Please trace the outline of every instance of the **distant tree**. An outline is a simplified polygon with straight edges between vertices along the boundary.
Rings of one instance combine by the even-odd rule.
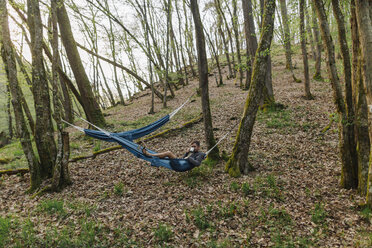
[[[201,97],[204,125],[206,141],[208,149],[212,148],[216,143],[213,132],[212,119],[210,108],[209,96],[208,77],[208,65],[206,52],[205,45],[205,39],[203,30],[203,26],[200,17],[199,7],[197,1],[198,0],[190,0],[191,4],[190,6],[194,21],[195,29],[196,42],[197,46],[199,79],[199,86],[201,90]],[[210,158],[215,160],[219,159],[219,151],[217,147],[211,151],[209,155]]]
[[[262,24],[260,40],[254,61],[251,84],[246,101],[242,118],[239,127],[231,156],[226,165],[225,170],[230,175],[235,177],[241,174],[245,174],[254,169],[248,160],[248,154],[250,146],[251,138],[258,108],[260,105],[264,92],[268,61],[270,53],[271,42],[273,37],[275,6],[275,0],[266,0],[265,5],[265,11],[263,15],[263,24]]]
[[[322,59],[321,55],[322,51],[322,45],[319,30],[318,23],[314,6],[314,4],[311,4],[312,10],[312,28],[315,44],[315,73],[313,77],[313,79],[318,80],[316,81],[321,81],[323,80],[321,74],[321,63]]]
[[[309,72],[308,61],[306,45],[305,23],[304,10],[305,0],[301,0],[299,1],[300,15],[300,33],[301,47],[303,60],[304,70],[304,75],[305,81],[304,79],[305,98],[309,100],[314,98],[313,97],[310,91],[310,83]]]
[[[289,24],[288,16],[287,11],[286,0],[280,0],[280,6],[282,21],[284,36],[284,44],[286,59],[286,68],[289,69],[295,82],[301,82],[295,76],[293,70],[292,58],[291,39]]]

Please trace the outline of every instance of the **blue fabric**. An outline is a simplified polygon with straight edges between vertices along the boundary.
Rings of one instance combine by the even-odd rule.
[[[117,133],[112,133],[110,137],[99,131],[90,130],[88,129],[84,129],[85,133],[91,137],[107,141],[119,143],[122,147],[126,149],[134,155],[139,158],[150,162],[151,166],[160,167],[164,167],[178,172],[182,172],[190,170],[195,167],[185,159],[162,159],[157,157],[153,157],[144,155],[142,151],[142,147],[130,140],[126,139],[122,137]],[[148,153],[154,154],[157,152],[146,149]]]
[[[166,115],[160,119],[144,127],[128,131],[116,133],[112,133],[114,134],[118,137],[124,138],[124,139],[132,141],[147,135],[153,132],[158,129],[162,126],[166,124],[170,119],[170,115]],[[104,132],[88,129],[84,129],[85,133],[90,136],[94,138],[100,139],[109,142],[115,142],[117,141],[110,137],[103,133]]]

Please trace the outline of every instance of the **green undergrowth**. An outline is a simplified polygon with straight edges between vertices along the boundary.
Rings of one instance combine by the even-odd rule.
[[[210,176],[211,176],[213,169],[218,162],[209,158],[208,158],[203,161],[201,165],[181,175],[182,180],[183,180],[186,185],[192,188],[200,186],[203,182],[207,181]]]
[[[13,142],[1,148],[0,149],[0,158],[3,162],[0,161],[0,170],[2,170],[24,168],[28,167],[27,161],[25,156],[24,155],[21,144],[19,141],[14,140]],[[35,144],[33,144],[34,146],[34,151],[36,152]]]
[[[52,199],[41,201],[29,215],[24,219],[10,214],[4,217],[0,217],[0,247],[91,247],[136,247],[141,246],[131,238],[133,233],[128,227],[116,227],[112,230],[101,223],[95,216],[97,208],[96,206],[77,201],[65,203],[62,200]],[[42,221],[41,215],[46,215],[52,217],[48,223]],[[41,234],[39,230],[43,230]]]
[[[257,118],[258,122],[266,124],[266,127],[270,129],[275,129],[282,130],[287,129],[289,130],[294,127],[298,126],[298,125],[294,120],[292,116],[293,112],[289,109],[286,109],[268,106],[262,110],[258,111]]]

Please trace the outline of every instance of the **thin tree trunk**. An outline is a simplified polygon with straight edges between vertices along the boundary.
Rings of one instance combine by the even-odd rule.
[[[242,5],[244,17],[244,25],[246,42],[247,56],[246,72],[247,72],[246,78],[245,89],[249,89],[251,82],[252,68],[257,48],[257,42],[254,23],[253,17],[252,2],[251,0],[242,0]]]
[[[232,154],[226,165],[225,170],[231,176],[238,177],[241,173],[246,174],[254,169],[248,160],[248,156],[252,134],[257,112],[264,92],[267,67],[270,52],[271,43],[273,35],[275,7],[275,0],[267,0],[266,5],[265,12],[263,16],[263,22],[258,50],[254,61],[252,79],[245,105],[243,115],[239,127]]]
[[[8,135],[11,140],[13,137],[13,126],[12,122],[11,107],[11,95],[9,85],[8,83],[6,86],[7,104],[6,109],[7,107],[8,124]]]
[[[309,41],[311,49],[311,57],[315,62],[316,56],[316,52],[314,44],[314,39],[313,35],[311,31],[310,17],[309,14],[310,16],[308,9],[309,11],[309,5],[308,7],[307,1],[309,1],[310,0],[306,0],[304,4],[305,5],[304,8],[306,24],[305,23],[306,28],[307,34],[306,34],[309,39]]]
[[[322,45],[321,41],[320,36],[318,25],[318,21],[317,21],[315,8],[313,4],[311,4],[313,13],[312,16],[312,29],[315,41],[316,48],[315,65],[315,73],[313,77],[313,79],[318,81],[322,81],[323,79],[321,75],[321,64],[322,56],[321,58],[322,49]]]
[[[168,7],[166,7],[167,11],[167,29],[166,36],[167,34],[166,45],[166,63],[164,83],[164,93],[163,104],[163,108],[166,108],[167,106],[167,91],[168,85],[171,91],[171,89],[169,83],[168,73],[169,67],[169,40],[170,27],[169,29],[170,24],[171,12],[171,0],[168,0],[168,2],[166,5],[165,0],[164,0],[164,4]]]
[[[231,65],[230,56],[229,52],[228,43],[226,40],[225,33],[222,29],[223,19],[222,20],[221,5],[220,0],[214,0],[214,2],[217,14],[217,28],[218,32],[220,35],[221,36],[224,47],[225,54],[227,62],[229,74],[228,78],[233,78],[233,71]]]
[[[64,186],[72,183],[70,177],[68,168],[69,154],[70,154],[69,147],[69,137],[68,133],[64,131],[61,119],[63,116],[63,111],[61,102],[62,98],[59,88],[59,82],[60,82],[58,74],[59,59],[58,42],[57,15],[57,0],[51,0],[51,30],[51,44],[53,53],[52,72],[53,98],[54,114],[54,118],[57,125],[58,133],[58,146],[56,159],[53,171],[52,185],[51,187],[53,191],[60,191]]]
[[[293,80],[298,83],[302,81],[298,79],[294,76],[292,60],[291,39],[290,30],[289,26],[289,22],[287,12],[286,0],[280,0],[280,8],[281,12],[282,20],[284,35],[284,44],[286,59],[286,68],[291,72]]]
[[[243,88],[244,88],[243,83],[243,75],[241,54],[240,47],[239,27],[239,21],[237,11],[237,0],[232,0],[233,9],[233,13],[232,20],[234,33],[235,37],[235,41],[237,50],[237,54],[238,66],[237,66],[239,73],[240,87]]]
[[[191,11],[194,19],[198,56],[199,80],[201,92],[201,97],[203,117],[205,133],[207,147],[210,149],[216,144],[213,132],[212,119],[210,108],[209,98],[208,81],[208,67],[206,51],[205,46],[205,41],[202,22],[201,22],[198,3],[197,4],[197,0],[191,0]],[[218,146],[210,152],[209,157],[214,160],[219,159],[219,153]]]
[[[34,153],[32,146],[30,133],[29,133],[24,116],[23,117],[22,105],[20,100],[20,87],[18,83],[17,75],[17,71],[16,64],[13,47],[11,41],[7,13],[6,0],[0,0],[0,43],[2,48],[1,53],[2,58],[5,66],[7,78],[8,78],[10,91],[12,96],[12,103],[15,117],[16,127],[16,133],[20,140],[22,148],[27,160],[30,172],[30,187],[29,192],[33,192],[40,186],[41,182],[41,170],[40,165]]]
[[[217,49],[214,45],[212,40],[208,32],[204,29],[206,35],[210,46],[211,48],[211,52],[216,61],[217,68],[219,77],[218,83],[217,85],[218,87],[223,85],[223,79],[221,67],[219,59],[219,57]]]
[[[358,184],[358,169],[357,162],[353,156],[353,150],[356,147],[351,147],[352,142],[350,139],[350,131],[346,107],[343,99],[342,90],[336,66],[335,57],[334,44],[331,36],[323,1],[314,0],[313,2],[315,6],[320,26],[321,32],[327,55],[327,63],[329,76],[332,86],[334,100],[339,117],[339,142],[341,161],[341,179],[340,183],[341,187],[348,189],[357,188]]]
[[[306,45],[305,27],[305,23],[304,10],[305,0],[300,0],[299,4],[300,6],[300,31],[301,47],[303,60],[304,70],[304,79],[305,79],[304,83],[305,95],[305,99],[309,100],[313,99],[313,97],[310,91],[310,83],[309,72],[308,61]]]

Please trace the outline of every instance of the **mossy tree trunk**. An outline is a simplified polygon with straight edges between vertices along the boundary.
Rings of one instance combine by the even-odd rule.
[[[226,165],[225,170],[230,175],[235,177],[240,175],[241,173],[245,174],[254,169],[248,160],[248,154],[250,146],[251,138],[257,112],[264,92],[267,69],[267,65],[270,53],[271,41],[272,41],[274,25],[275,0],[266,0],[265,5],[265,11],[263,17],[263,22],[260,40],[253,67],[253,71],[251,83],[246,101],[242,118],[239,127],[236,140],[234,144],[232,155]]]
[[[368,106],[369,130],[369,136],[372,141],[372,3],[368,0],[355,0],[358,24],[360,39],[362,59],[361,66],[362,64],[362,76],[364,84]],[[366,199],[368,207],[372,207],[372,145],[370,151],[370,158],[368,178],[367,195]]]
[[[364,86],[362,76],[360,42],[359,38],[357,18],[356,16],[355,1],[351,0],[351,17],[350,17],[352,41],[352,77],[353,99],[355,111],[355,129],[357,146],[358,162],[358,190],[361,195],[365,196],[367,191],[368,173],[369,160],[370,142],[368,131],[368,111]]]
[[[30,32],[31,42],[32,66],[32,87],[31,87],[34,99],[36,116],[35,129],[35,141],[41,165],[41,175],[49,178],[52,176],[52,172],[56,157],[57,150],[54,138],[54,130],[52,122],[49,90],[48,83],[44,66],[44,62],[42,54],[43,48],[43,29],[39,5],[39,1],[33,0],[27,0],[28,14],[28,24]]]
[[[62,42],[65,48],[67,56],[77,83],[80,93],[82,102],[82,106],[87,117],[89,121],[99,126],[105,126],[105,120],[97,101],[94,96],[93,91],[81,60],[72,31],[70,22],[63,0],[58,0],[58,9],[57,11],[59,28],[61,33]]]
[[[16,127],[16,133],[20,140],[22,148],[27,160],[30,172],[30,192],[32,192],[40,186],[41,182],[41,171],[40,164],[35,155],[32,147],[31,138],[23,113],[21,100],[20,87],[18,83],[16,62],[10,36],[7,13],[6,0],[0,0],[0,37],[1,55],[5,66],[7,78],[9,83],[9,87],[12,98],[12,103],[14,112]]]
[[[62,96],[60,89],[60,82],[58,72],[59,61],[58,40],[57,15],[57,0],[51,0],[51,15],[50,20],[51,27],[48,29],[51,31],[50,40],[53,53],[52,66],[52,85],[54,113],[54,118],[57,125],[58,133],[58,144],[57,155],[55,163],[53,170],[52,187],[51,187],[53,191],[58,191],[62,189],[65,185],[70,185],[71,181],[69,173],[68,164],[70,151],[69,142],[69,134],[63,130],[63,127],[61,119],[69,115],[67,112],[63,117]]]
[[[329,78],[333,89],[333,96],[339,118],[339,143],[341,162],[341,179],[340,183],[341,187],[348,189],[357,188],[358,184],[358,168],[355,150],[354,139],[351,135],[354,131],[350,127],[346,104],[343,98],[342,90],[336,66],[334,44],[332,39],[323,1],[314,0],[313,2],[315,7],[320,25],[320,28],[327,56],[327,62]]]
[[[197,0],[191,0],[191,11],[193,16],[195,27],[196,43],[197,47],[198,59],[199,81],[199,86],[201,90],[201,97],[203,117],[205,133],[206,142],[209,149],[213,147],[216,143],[213,132],[212,118],[210,110],[209,94],[208,79],[208,65],[205,44],[205,39],[203,30],[203,26],[201,21],[198,3],[197,4]],[[219,159],[219,151],[217,146],[209,153],[209,157],[214,160]]]
[[[304,69],[304,83],[305,99],[309,100],[313,99],[313,97],[310,90],[310,82],[309,73],[308,60],[306,44],[305,24],[305,20],[304,11],[305,0],[300,0],[299,2],[300,16],[300,34],[301,46],[302,54]]]
[[[246,80],[244,89],[249,89],[251,83],[252,73],[252,68],[257,48],[257,42],[254,23],[252,5],[252,1],[250,0],[242,0],[242,6],[244,18],[244,27],[246,43],[246,50],[247,48],[246,54],[247,58],[246,69]]]

